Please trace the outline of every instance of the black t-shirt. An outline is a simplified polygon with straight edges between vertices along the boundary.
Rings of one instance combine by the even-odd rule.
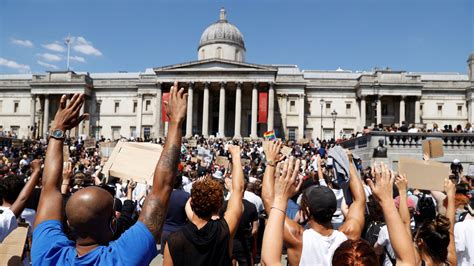
[[[168,210],[166,218],[163,229],[164,231],[173,232],[178,230],[182,227],[187,223],[187,217],[185,211],[185,206],[190,196],[189,193],[182,190],[173,190],[170,197]]]

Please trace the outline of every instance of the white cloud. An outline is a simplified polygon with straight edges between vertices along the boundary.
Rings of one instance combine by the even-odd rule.
[[[81,62],[82,63],[86,63],[86,61],[84,57],[76,56],[70,56],[70,60],[73,61]]]
[[[66,51],[66,48],[60,42],[56,41],[55,42],[47,44],[43,44],[42,46],[47,49],[56,52],[62,52]]]
[[[59,68],[56,65],[50,64],[47,63],[39,60],[37,62],[38,64],[47,68],[56,70]]]
[[[22,64],[20,64],[14,61],[8,60],[2,57],[0,57],[0,66],[6,66],[4,67],[15,69],[22,73],[30,72],[30,66]]]
[[[11,42],[16,45],[25,47],[32,48],[34,46],[32,42],[29,40],[23,40],[12,38],[11,37]]]
[[[46,61],[53,62],[57,62],[62,60],[62,57],[59,55],[47,53],[42,53],[44,54],[37,54],[39,57]]]
[[[102,52],[100,51],[92,45],[92,43],[88,41],[83,37],[79,36],[79,37],[73,39],[73,44],[72,46],[73,50],[86,55],[102,56]]]

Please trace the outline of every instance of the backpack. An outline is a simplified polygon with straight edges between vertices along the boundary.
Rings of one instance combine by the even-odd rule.
[[[414,216],[415,222],[418,225],[428,220],[432,220],[436,218],[436,208],[433,201],[433,198],[425,196],[427,195],[423,193],[420,194],[416,196],[419,198]]]
[[[384,222],[376,221],[371,221],[368,226],[365,234],[365,238],[370,244],[373,247],[377,241],[381,227],[385,225],[385,223]]]

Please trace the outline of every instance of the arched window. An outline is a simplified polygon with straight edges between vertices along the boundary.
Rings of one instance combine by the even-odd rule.
[[[216,54],[216,58],[222,58],[222,48],[221,47],[217,47]]]
[[[201,59],[205,59],[205,49],[201,49]]]
[[[235,52],[235,61],[240,61],[240,53],[239,49],[236,49]]]

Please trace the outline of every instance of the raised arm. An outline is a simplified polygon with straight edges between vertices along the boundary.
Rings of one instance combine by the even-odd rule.
[[[146,198],[138,220],[145,224],[153,235],[156,241],[159,241],[159,233],[163,226],[164,220],[166,216],[168,205],[170,195],[173,189],[174,180],[176,175],[179,161],[182,135],[182,124],[186,115],[187,95],[182,87],[178,92],[178,84],[176,81],[171,88],[169,101],[164,103],[169,121],[168,131],[165,144],[160,158],[155,169],[153,181],[153,186],[150,193]]]
[[[455,246],[454,232],[455,216],[455,199],[456,187],[454,183],[450,180],[446,178],[444,186],[444,189],[447,195],[448,202],[447,203],[446,216],[450,222],[450,230],[449,228],[450,236],[450,241],[448,247],[448,260],[451,265],[457,265],[457,260]]]
[[[264,233],[262,251],[262,265],[281,265],[281,258],[283,243],[284,226],[286,215],[286,211],[288,199],[298,191],[302,183],[302,179],[297,180],[298,172],[300,163],[298,159],[297,163],[287,161],[284,163],[278,163],[275,185],[274,192],[275,190],[275,197],[272,205],[270,209],[268,221]]]
[[[31,162],[31,167],[32,173],[29,180],[28,181],[23,188],[15,201],[10,208],[10,210],[14,213],[15,217],[19,217],[25,208],[26,204],[32,193],[38,181],[41,174],[41,160],[37,159],[36,159]]]
[[[353,202],[349,207],[346,218],[344,223],[339,230],[343,232],[349,239],[356,240],[360,239],[361,234],[364,226],[365,220],[364,213],[365,215],[365,210],[366,198],[361,179],[359,177],[356,169],[352,161],[352,156],[349,151],[348,154],[350,165],[349,169],[350,171],[350,176],[349,187],[353,198]]]
[[[382,208],[389,235],[390,241],[396,255],[397,265],[415,265],[415,256],[413,248],[413,244],[410,236],[406,230],[404,225],[397,211],[393,198],[393,191],[394,175],[390,173],[390,170],[382,163],[380,167],[373,165],[375,179],[375,183],[369,179],[366,179],[374,195],[379,201]]]
[[[269,215],[271,205],[272,205],[274,197],[274,179],[276,163],[283,158],[279,155],[282,144],[280,141],[266,141],[263,146],[266,159],[266,165],[263,179],[262,184],[262,200],[264,204],[265,210]]]
[[[399,174],[395,179],[395,185],[397,186],[399,193],[399,201],[400,199],[399,208],[399,214],[404,225],[406,230],[412,239],[412,235],[410,223],[410,214],[408,209],[407,200],[407,193],[408,181],[405,174]]]
[[[62,138],[58,136],[49,138],[44,167],[42,182],[42,190],[37,211],[35,222],[35,227],[42,222],[48,220],[56,220],[60,221],[62,218],[63,206],[63,202],[60,188],[62,180],[63,158],[63,146],[65,131],[69,130],[77,126],[88,114],[79,115],[81,108],[84,103],[84,94],[75,94],[66,107],[66,97],[64,94],[61,98],[58,111],[57,111],[54,119],[54,123],[51,129],[51,132],[58,130],[64,133]]]
[[[224,218],[228,224],[230,232],[232,239],[236,232],[243,210],[242,200],[244,193],[244,176],[241,163],[241,151],[239,146],[230,145],[228,149],[231,155],[232,159],[232,190],[230,198],[228,202],[227,209],[224,214]]]

